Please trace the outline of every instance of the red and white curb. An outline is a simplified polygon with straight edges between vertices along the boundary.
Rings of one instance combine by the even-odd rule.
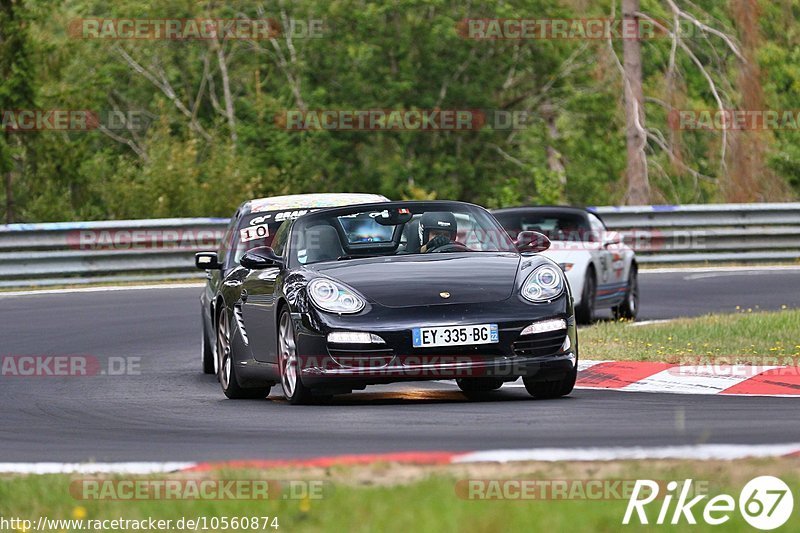
[[[608,389],[629,392],[642,392],[696,394],[712,394],[758,396],[800,396],[800,367],[792,366],[759,366],[720,364],[696,365],[682,365],[658,362],[612,361],[580,361],[577,388]]]
[[[528,461],[552,462],[559,461],[600,461],[678,459],[701,460],[733,460],[749,458],[784,457],[800,457],[800,442],[787,444],[757,445],[713,444],[652,447],[560,448],[505,449],[468,452],[448,452],[444,451],[349,455],[285,460],[250,460],[215,462],[136,462],[100,463],[0,463],[0,473],[31,474],[116,474],[143,475],[161,473],[181,473],[204,472],[225,469],[251,469],[296,468],[367,465],[379,463],[388,463],[422,465],[439,465],[477,463],[502,463]]]
[[[729,364],[685,365],[655,362],[621,361],[590,361],[579,361],[576,389],[597,389],[630,392],[639,392],[708,395],[790,397],[800,396],[800,366],[761,366]],[[521,378],[514,382],[504,384],[504,387],[525,387]],[[453,380],[444,380],[439,382],[455,388]]]

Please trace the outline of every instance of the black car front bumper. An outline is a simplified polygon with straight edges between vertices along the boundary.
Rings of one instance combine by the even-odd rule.
[[[443,305],[398,309],[374,306],[365,315],[334,315],[311,310],[307,313],[293,313],[303,383],[310,388],[356,389],[366,385],[392,382],[485,377],[513,381],[520,377],[538,381],[558,381],[574,371],[579,357],[574,315],[566,294],[552,303],[535,305],[513,299],[499,304]],[[411,329],[418,327],[431,327],[476,324],[498,324],[498,342],[493,344],[429,348],[413,348]],[[329,344],[326,336],[332,331],[353,331],[373,334],[383,338],[384,344],[352,345]],[[567,329],[522,336],[522,330],[533,323],[553,319],[564,319]]]

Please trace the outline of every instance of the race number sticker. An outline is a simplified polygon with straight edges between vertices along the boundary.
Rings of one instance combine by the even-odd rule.
[[[245,243],[253,240],[260,239],[264,238],[269,236],[269,232],[268,223],[249,227],[240,230],[240,238],[241,242]]]
[[[615,276],[617,280],[621,280],[624,269],[625,263],[623,255],[621,253],[613,252],[612,255],[612,267]]]

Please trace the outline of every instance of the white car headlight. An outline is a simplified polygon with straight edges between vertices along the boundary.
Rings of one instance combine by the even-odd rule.
[[[311,281],[308,285],[308,292],[314,304],[324,311],[336,313],[356,313],[362,310],[365,306],[364,300],[353,291],[340,284],[328,279],[319,278]]]
[[[549,265],[543,265],[538,267],[528,276],[521,289],[522,296],[527,300],[536,303],[540,303],[550,301],[561,295],[565,287],[563,276],[559,268]]]

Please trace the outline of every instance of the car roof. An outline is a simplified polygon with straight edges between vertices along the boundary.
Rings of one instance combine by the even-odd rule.
[[[310,194],[300,194],[268,197],[250,200],[244,203],[240,208],[243,213],[259,213],[271,211],[291,209],[337,207],[358,204],[386,202],[390,200],[382,195],[363,193],[314,193]]]
[[[444,209],[455,206],[466,206],[483,210],[484,208],[478,205],[466,202],[451,200],[399,200],[397,201],[382,201],[361,205],[361,204],[337,206],[329,209],[325,209],[323,213],[333,214],[347,212],[349,207],[353,207],[356,205],[360,208],[368,210],[375,209],[385,209],[394,207],[413,206],[421,206],[427,209],[436,209],[434,208]],[[315,211],[298,218],[304,218],[314,216],[319,214],[323,211]]]
[[[585,215],[589,213],[597,215],[593,210],[571,206],[562,206],[549,205],[545,206],[520,206],[490,210],[492,214],[522,214],[526,213],[545,214],[556,214],[560,213],[567,214]]]

